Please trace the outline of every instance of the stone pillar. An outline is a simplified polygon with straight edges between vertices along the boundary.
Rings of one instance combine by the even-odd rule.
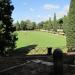
[[[63,75],[63,52],[59,49],[55,49],[53,53],[53,57],[54,67],[54,75]]]

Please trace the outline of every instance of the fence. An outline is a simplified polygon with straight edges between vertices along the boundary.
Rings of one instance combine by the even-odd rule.
[[[36,48],[35,48],[30,51],[29,52],[27,55],[39,55],[40,54],[41,55],[49,53],[48,52],[48,48],[43,48],[45,47],[41,48],[43,47],[38,47]]]
[[[14,50],[16,51],[14,51],[10,53],[8,53],[12,56],[19,56],[32,55],[48,55],[46,54],[50,55],[52,52],[52,48],[50,47],[45,48],[47,47],[43,48],[45,47],[41,48],[43,47],[36,47],[33,45],[30,46],[26,47],[19,49],[21,48]]]
[[[56,49],[54,50],[53,54],[51,53],[52,48],[48,48],[48,50],[47,50],[47,54],[43,54],[43,55],[28,55],[28,56],[18,57],[16,56],[16,57],[11,57],[11,60],[13,58],[13,59],[19,59],[20,61],[25,61],[25,60],[39,59],[42,60],[42,59],[50,59],[50,60],[53,60],[51,61],[54,64],[52,66],[53,68],[52,68],[53,70],[48,75],[56,75],[57,74],[57,75],[75,75],[75,53],[72,52],[65,54],[60,49]],[[13,72],[13,71],[10,70],[15,70],[17,72],[17,71],[20,71],[18,70],[20,68],[20,70],[21,70],[22,67],[24,67],[25,65],[28,65],[23,62],[23,64],[22,63],[18,65],[10,67],[9,68],[4,69],[2,71],[0,71],[1,74],[0,75],[4,73],[6,74],[7,72],[10,72],[10,71]],[[13,75],[13,74],[9,74],[9,75]],[[36,74],[32,74],[32,75],[36,75]],[[49,66],[51,68],[51,66]],[[17,69],[17,71],[15,69]],[[40,62],[37,62],[40,63]],[[45,75],[45,74],[42,74]],[[5,58],[6,59],[6,57]],[[40,66],[42,66],[40,65]],[[24,70],[25,70],[26,68]],[[52,70],[50,69],[50,70]],[[35,61],[36,61],[36,60]],[[50,62],[50,61],[49,61]],[[30,62],[31,63],[31,62]],[[41,68],[41,67],[40,67]],[[46,69],[45,69],[46,70]],[[8,74],[7,74],[8,75]],[[17,75],[17,74],[16,74]],[[25,74],[26,75],[26,74]],[[46,74],[47,75],[47,74]]]

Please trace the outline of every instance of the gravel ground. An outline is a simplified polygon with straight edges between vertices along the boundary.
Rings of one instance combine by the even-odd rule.
[[[41,60],[35,59],[37,60],[24,61],[20,61],[16,59],[15,60],[10,58],[9,59],[5,58],[7,59],[3,58],[5,59],[0,59],[0,75],[53,75],[53,63],[51,62],[49,62]],[[65,64],[64,65],[64,75],[75,75],[75,69],[74,65],[67,66],[69,65]],[[21,65],[22,63],[23,65],[13,69],[8,70],[8,71],[1,73],[2,70],[6,69],[11,67],[12,68],[12,67],[17,65]],[[9,60],[10,60],[10,61],[9,62]]]
[[[48,62],[40,61],[40,60],[35,60],[35,61],[33,60],[32,61],[28,61],[22,67],[18,67],[19,68],[12,69],[7,71],[8,71],[0,74],[0,75],[3,74],[3,75],[50,75],[50,73],[52,73],[53,72],[53,64]],[[6,67],[9,67],[9,66],[6,66]],[[36,62],[36,61],[38,61]],[[42,63],[43,62],[43,63]]]

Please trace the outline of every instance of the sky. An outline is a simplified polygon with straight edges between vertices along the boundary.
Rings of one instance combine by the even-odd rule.
[[[70,2],[70,0],[12,0],[12,4],[13,4],[15,8],[12,14],[12,17],[14,20],[15,23],[18,19],[18,21],[25,20],[30,19],[28,20],[34,21],[38,23],[39,22],[44,21],[49,19],[50,16],[52,20],[55,12],[56,13],[57,19],[58,19],[64,16],[65,14],[66,16],[69,10]]]

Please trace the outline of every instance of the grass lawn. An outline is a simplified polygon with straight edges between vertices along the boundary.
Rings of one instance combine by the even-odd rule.
[[[37,49],[39,46],[39,48],[43,48],[52,47],[54,49],[55,48],[59,48],[63,49],[64,52],[66,52],[65,47],[66,49],[66,37],[62,35],[52,34],[47,32],[35,31],[19,31],[17,32],[18,36],[18,41],[16,42],[17,44],[17,48],[26,47],[24,46],[33,45],[37,45]],[[40,53],[40,52],[39,51],[39,53]]]

